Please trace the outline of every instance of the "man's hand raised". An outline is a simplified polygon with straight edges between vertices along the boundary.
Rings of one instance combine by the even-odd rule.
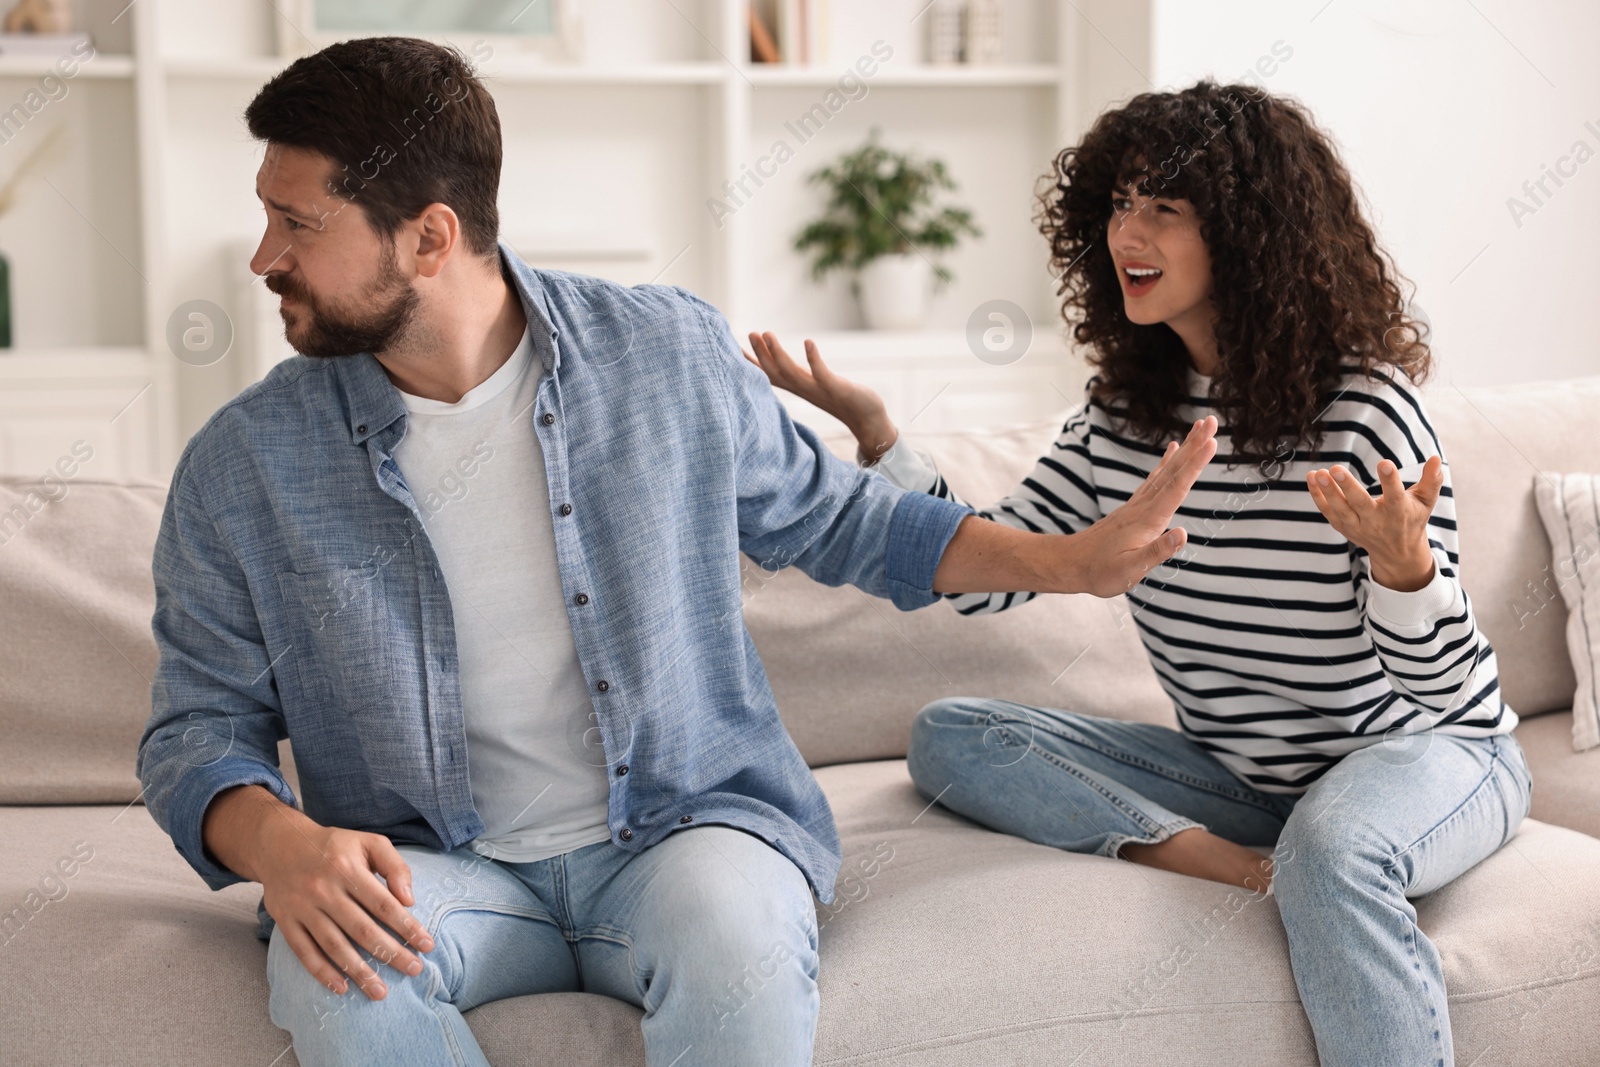
[[[1216,419],[1210,416],[1195,423],[1182,443],[1170,443],[1158,465],[1126,502],[1088,529],[1073,535],[1031,534],[972,516],[963,520],[947,546],[934,575],[933,590],[940,593],[1025,591],[1070,593],[1085,592],[1108,598],[1128,591],[1156,567],[1178,553],[1187,541],[1183,528],[1169,528],[1174,514],[1216,451]]]

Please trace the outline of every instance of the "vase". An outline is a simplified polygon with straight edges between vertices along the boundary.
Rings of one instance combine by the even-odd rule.
[[[0,348],[11,348],[12,342],[11,290],[9,275],[9,263],[4,255],[0,253]]]
[[[922,329],[927,319],[930,294],[931,270],[926,260],[915,252],[879,256],[862,267],[858,276],[860,305],[868,329]]]

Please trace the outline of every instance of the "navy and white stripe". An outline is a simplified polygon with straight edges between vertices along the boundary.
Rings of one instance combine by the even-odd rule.
[[[1404,594],[1373,583],[1366,553],[1347,542],[1318,511],[1305,484],[1308,471],[1341,463],[1375,493],[1379,459],[1394,461],[1407,485],[1415,481],[1429,455],[1444,455],[1412,384],[1401,375],[1379,380],[1350,375],[1323,414],[1324,434],[1316,449],[1283,456],[1281,477],[1269,484],[1254,464],[1231,465],[1228,430],[1218,430],[1218,450],[1174,519],[1189,532],[1185,550],[1129,592],[1130,609],[1158,679],[1174,701],[1181,729],[1243,779],[1266,792],[1300,794],[1344,755],[1391,737],[1428,731],[1475,737],[1511,732],[1518,716],[1500,700],[1494,651],[1480,632],[1458,576],[1457,530],[1448,462],[1441,496],[1428,525],[1437,574],[1425,589]],[[1113,430],[1113,414],[1092,398],[1068,418],[1055,444],[1011,495],[978,514],[1009,526],[1045,533],[1078,533],[1125,501],[1160,460],[1162,449]],[[959,500],[925,454],[898,442],[877,468],[900,486]],[[964,615],[1000,611],[1025,603],[1036,593],[949,594]],[[1184,424],[1213,413],[1207,378],[1191,373],[1191,398],[1177,414]]]

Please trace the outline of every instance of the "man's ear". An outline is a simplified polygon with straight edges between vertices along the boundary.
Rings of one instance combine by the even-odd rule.
[[[460,221],[454,210],[442,203],[434,203],[425,207],[410,227],[415,239],[413,262],[417,274],[423,277],[436,277],[448,262],[458,252],[462,237]]]

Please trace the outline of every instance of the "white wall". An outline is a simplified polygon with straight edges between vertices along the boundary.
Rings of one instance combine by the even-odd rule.
[[[1153,0],[1151,78],[1159,89],[1180,88],[1205,75],[1233,81],[1281,39],[1293,54],[1263,81],[1272,91],[1291,94],[1309,106],[1322,126],[1333,133],[1371,208],[1369,216],[1432,323],[1441,384],[1480,385],[1600,373],[1600,323],[1592,312],[1600,281],[1600,85],[1600,5],[1574,0],[1245,0],[1223,4]],[[1586,162],[1566,161],[1562,187],[1549,179],[1537,205],[1521,189],[1573,152],[1581,140]],[[1534,211],[1515,220],[1506,203],[1515,196]]]

